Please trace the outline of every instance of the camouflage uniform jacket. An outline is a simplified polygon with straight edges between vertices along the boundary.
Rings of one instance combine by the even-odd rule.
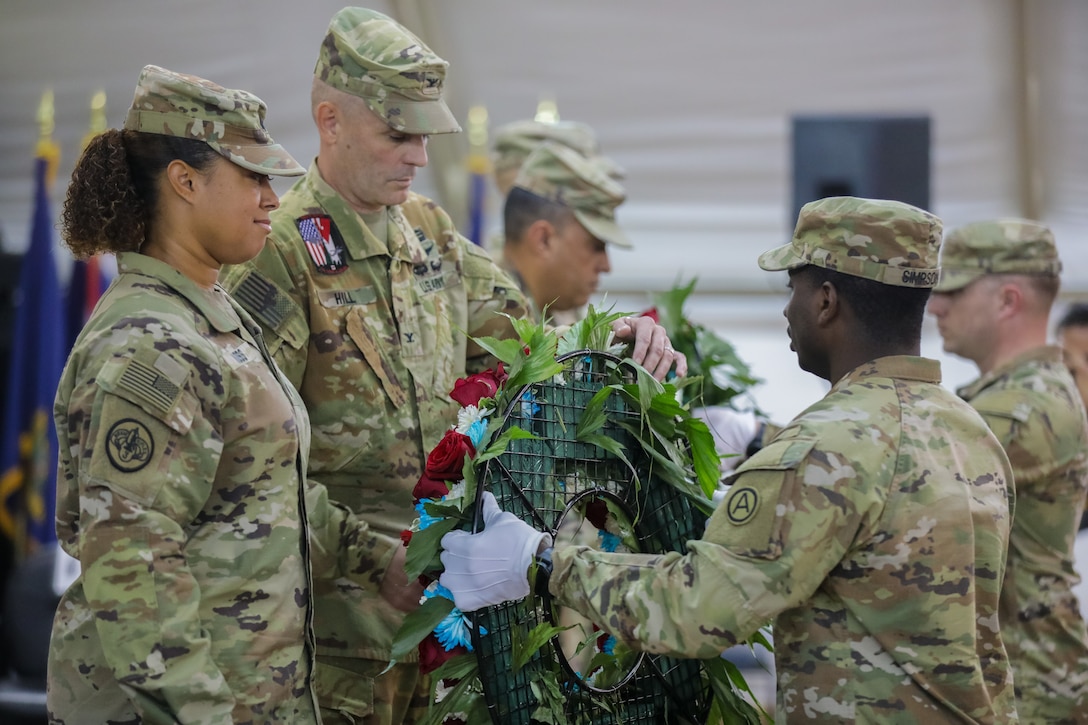
[[[1058,347],[1044,346],[1018,356],[956,392],[980,412],[1006,450],[1013,468],[1016,498],[1005,583],[1002,591],[1001,614],[1003,634],[1013,667],[1020,715],[1023,722],[1088,722],[1088,635],[1073,589],[1077,581],[1073,559],[1073,547],[1088,488],[1088,435],[1083,404]]]
[[[328,488],[331,497],[357,512],[377,530],[397,537],[415,518],[411,493],[420,476],[428,453],[456,421],[459,405],[448,396],[456,379],[496,364],[493,358],[465,336],[512,337],[510,321],[496,313],[525,316],[525,301],[516,287],[484,251],[458,234],[447,214],[428,199],[412,193],[404,205],[388,208],[388,241],[376,237],[361,218],[320,176],[316,163],[282,199],[282,206],[272,214],[273,231],[265,248],[253,261],[227,270],[220,278],[265,329],[271,352],[307,404],[313,431],[308,474]],[[349,582],[336,582],[335,589],[318,586],[317,615],[318,655],[389,660],[392,639],[404,615]]]
[[[998,626],[997,610],[1009,531],[1009,466],[1006,456],[977,413],[940,385],[939,362],[906,356],[881,358],[852,370],[733,473],[728,495],[710,519],[702,540],[690,542],[688,554],[619,555],[578,548],[556,549],[551,591],[606,629],[643,650],[701,658],[713,657],[772,620],[778,685],[776,715],[780,722],[1007,722],[1016,720],[1011,674]]]
[[[54,411],[61,451],[56,530],[64,550],[81,561],[82,574],[63,596],[54,623],[49,658],[48,707],[56,723],[298,723],[318,721],[310,680],[313,654],[311,574],[330,579],[352,567],[361,586],[370,576],[379,581],[397,544],[367,535],[345,510],[331,506],[321,487],[302,488],[300,474],[305,464],[308,421],[299,397],[276,370],[264,349],[257,324],[219,288],[204,290],[167,264],[137,253],[119,255],[120,275],[108,289],[73,347],[58,389]]]

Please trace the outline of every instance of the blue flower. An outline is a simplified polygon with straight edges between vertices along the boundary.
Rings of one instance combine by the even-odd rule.
[[[535,397],[532,390],[526,390],[521,397],[521,415],[524,417],[530,417],[540,412],[541,408],[540,405],[535,402]]]
[[[614,649],[616,642],[615,636],[609,635],[602,646],[600,648],[601,652],[610,655],[614,655]]]
[[[622,539],[618,536],[607,531],[602,530],[598,530],[598,536],[600,540],[600,550],[607,552],[615,552],[618,546],[622,543]]]
[[[425,504],[436,502],[435,499],[426,498],[421,500],[416,504],[415,508],[419,516],[419,530],[421,531],[433,524],[443,519],[443,517],[437,517],[430,514],[426,511]]]
[[[469,652],[473,650],[470,631],[473,626],[459,608],[454,607],[451,611],[434,629],[437,639],[447,652],[458,646],[464,646]],[[453,596],[449,589],[438,582],[434,582],[424,590],[424,596],[428,599],[436,597],[442,597],[453,601]],[[486,628],[480,627],[479,631],[481,635],[487,635]]]
[[[485,418],[477,420],[470,425],[466,433],[470,439],[474,447],[479,448],[484,439],[488,426],[488,420]]]

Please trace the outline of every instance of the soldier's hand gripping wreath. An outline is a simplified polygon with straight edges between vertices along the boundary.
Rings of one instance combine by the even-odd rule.
[[[534,557],[542,546],[550,546],[550,536],[535,529],[509,512],[502,512],[491,492],[485,492],[483,498],[484,530],[476,535],[462,530],[450,532],[442,538],[443,551],[440,558],[445,569],[439,582],[452,592],[456,606],[463,611],[469,612],[527,596],[530,591],[527,572]]]

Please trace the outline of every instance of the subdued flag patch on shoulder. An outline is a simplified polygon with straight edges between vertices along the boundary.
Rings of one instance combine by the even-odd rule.
[[[175,407],[180,393],[180,387],[162,372],[137,359],[130,359],[118,380],[117,386],[144,401],[154,410],[165,416]]]
[[[231,294],[243,305],[250,314],[269,329],[278,331],[294,308],[294,303],[288,296],[272,283],[255,271],[249,271]]]
[[[297,226],[306,248],[318,271],[325,274],[338,274],[347,268],[347,253],[342,237],[329,215],[307,215],[296,220]]]

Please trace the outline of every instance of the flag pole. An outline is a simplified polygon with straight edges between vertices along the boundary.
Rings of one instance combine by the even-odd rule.
[[[487,179],[491,172],[491,165],[488,153],[488,112],[484,105],[477,105],[470,108],[468,115],[468,136],[470,147],[468,162],[470,179],[469,200],[469,239],[481,247],[484,243],[485,225],[485,207],[487,187]]]
[[[107,284],[100,255],[96,254],[84,260],[76,260],[73,266],[68,288],[67,311],[67,323],[70,347],[85,324]],[[81,150],[86,148],[93,138],[105,131],[107,126],[106,113],[106,92],[100,89],[93,94],[90,101],[90,109],[88,129],[81,142]]]
[[[53,137],[55,121],[54,95],[52,90],[47,88],[43,93],[37,113],[37,120],[39,128],[39,136],[36,148],[36,156],[46,160],[46,174],[45,179],[47,188],[51,188],[54,183],[60,159],[60,147]]]

